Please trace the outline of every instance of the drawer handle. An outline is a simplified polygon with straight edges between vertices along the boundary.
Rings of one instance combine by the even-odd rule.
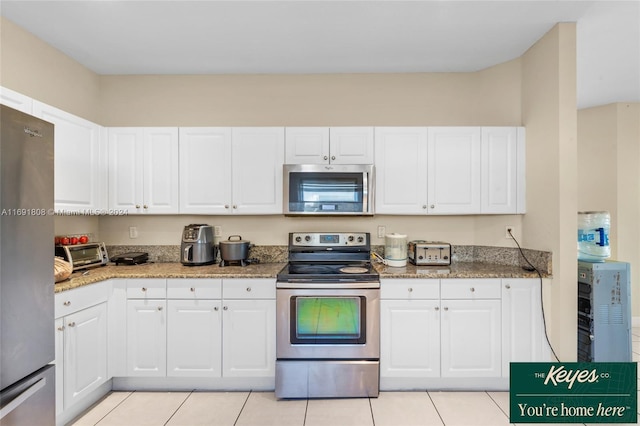
[[[70,327],[75,327],[76,323],[75,325],[75,322],[71,322],[67,325]]]
[[[190,290],[191,292],[195,292],[195,288],[193,287],[191,287]]]
[[[413,292],[413,288],[408,288],[408,292]]]
[[[146,293],[147,289],[146,287],[142,287],[141,289],[144,293],[145,291]]]
[[[71,305],[71,301],[66,301],[64,302],[63,303],[64,306],[69,306]]]
[[[475,288],[471,287],[470,290],[471,292],[475,292]]]

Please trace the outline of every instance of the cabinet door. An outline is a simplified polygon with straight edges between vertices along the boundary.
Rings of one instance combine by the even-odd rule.
[[[481,143],[481,213],[512,214],[517,213],[517,132],[515,127],[483,127]]]
[[[167,376],[184,377],[221,377],[221,363],[222,313],[220,300],[168,300],[167,339]]]
[[[275,346],[276,337],[275,332],[276,304],[275,300],[223,300],[223,377],[275,377],[275,357],[276,353]]]
[[[8,106],[16,110],[23,112],[27,114],[33,114],[33,99],[27,96],[9,89],[0,86],[0,104]]]
[[[440,377],[440,316],[438,300],[382,300],[380,304],[381,342],[380,373],[381,377]]]
[[[56,211],[72,211],[90,214],[98,209],[104,209],[102,192],[106,190],[106,167],[104,166],[107,162],[100,135],[101,126],[40,102],[33,101],[33,115],[55,124],[54,135],[55,140],[54,155],[54,202]]]
[[[64,409],[68,408],[104,383],[107,379],[107,309],[106,302],[64,317],[65,336],[64,349]]]
[[[441,371],[442,377],[501,377],[501,300],[442,300],[441,331]]]
[[[206,128],[179,128],[179,172],[180,176],[179,183],[180,213],[201,214],[229,214],[231,206],[231,129],[220,127]]]
[[[244,128],[232,128],[232,213],[237,214],[282,214],[283,210],[282,198],[283,186],[284,142],[284,127],[248,127]]]
[[[329,164],[329,128],[325,127],[287,127],[285,130],[285,162],[288,164]]]
[[[108,188],[109,192],[109,209],[123,211],[129,214],[143,213],[143,175],[144,153],[143,128],[108,128],[109,182]]]
[[[330,130],[330,163],[335,164],[373,164],[374,160],[374,131],[373,127],[332,127]]]
[[[127,376],[142,377],[159,376],[166,376],[166,300],[151,299],[145,300],[127,300]]]
[[[422,214],[427,212],[427,127],[377,127],[375,135],[375,177],[376,181],[375,212],[379,214]]]
[[[509,377],[509,362],[541,362],[548,361],[545,357],[545,348],[544,323],[542,317],[540,279],[502,279],[502,330],[503,364],[502,368],[503,376]]]
[[[55,367],[56,407],[56,416],[58,416],[64,411],[64,327],[64,318],[57,318],[54,323],[55,329]]]
[[[178,195],[179,185],[179,173],[178,169],[179,163],[178,128],[144,128],[144,147],[143,154],[144,158],[143,179],[143,213],[168,214],[179,213],[179,199]]]
[[[480,213],[481,188],[480,183],[480,144],[481,130],[477,127],[428,127],[428,210],[430,214],[471,214]]]

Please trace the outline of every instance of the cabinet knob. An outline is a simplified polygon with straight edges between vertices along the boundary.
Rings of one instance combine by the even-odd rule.
[[[441,309],[437,306],[433,309],[435,309],[435,311],[439,311]]]
[[[141,289],[144,293],[145,291],[146,293],[147,289],[146,287],[142,287]]]
[[[431,204],[433,205],[430,205],[430,208],[433,209],[435,208],[435,205]]]
[[[141,206],[136,204],[135,207],[137,209],[141,208],[139,207]]]
[[[229,307],[225,306],[224,305],[223,310],[227,311],[225,310],[228,310],[228,308]]]
[[[230,206],[227,204],[225,204],[224,207],[225,209],[229,209]]]
[[[64,326],[61,326],[56,329],[59,331],[64,331],[65,326],[64,328]]]
[[[506,284],[505,287],[506,289],[510,289],[512,287],[508,284]]]
[[[247,292],[251,292],[252,291],[251,287],[247,287],[246,290]]]
[[[217,307],[218,306],[214,307],[214,311],[218,311],[220,309]]]
[[[470,290],[471,292],[475,292],[475,288],[471,287]]]
[[[337,157],[333,156],[332,155],[331,160],[335,160],[336,158]]]
[[[163,309],[163,307],[162,306],[158,306],[157,309],[158,311],[162,311]]]
[[[70,327],[75,327],[76,323],[75,325],[75,322],[71,322],[67,325]]]
[[[427,205],[423,205],[422,207],[423,209],[427,209]]]
[[[71,305],[71,301],[66,301],[64,302],[63,303],[64,306],[69,306]]]
[[[328,160],[328,156],[324,156],[323,158],[324,160]]]
[[[411,288],[408,288],[408,292],[413,292],[413,288],[409,287]]]
[[[195,288],[193,287],[191,287],[190,290],[191,292],[195,292]]]
[[[237,205],[233,205],[232,207],[233,209],[237,209]]]
[[[447,307],[442,308],[446,311],[447,311],[450,309]]]
[[[144,210],[145,209],[148,209],[148,205],[143,205]]]

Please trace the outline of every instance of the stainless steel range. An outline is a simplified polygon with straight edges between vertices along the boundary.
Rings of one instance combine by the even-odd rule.
[[[370,233],[290,233],[289,238],[289,264],[277,275],[277,322],[276,398],[377,397],[379,392],[379,366],[380,344],[379,332],[380,288],[379,276],[371,266]]]

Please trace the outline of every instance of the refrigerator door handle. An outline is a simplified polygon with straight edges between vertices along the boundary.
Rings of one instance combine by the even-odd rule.
[[[28,399],[37,393],[41,389],[46,385],[46,379],[47,378],[43,377],[24,391],[11,401],[0,409],[0,420],[1,420],[15,409],[24,403]]]

